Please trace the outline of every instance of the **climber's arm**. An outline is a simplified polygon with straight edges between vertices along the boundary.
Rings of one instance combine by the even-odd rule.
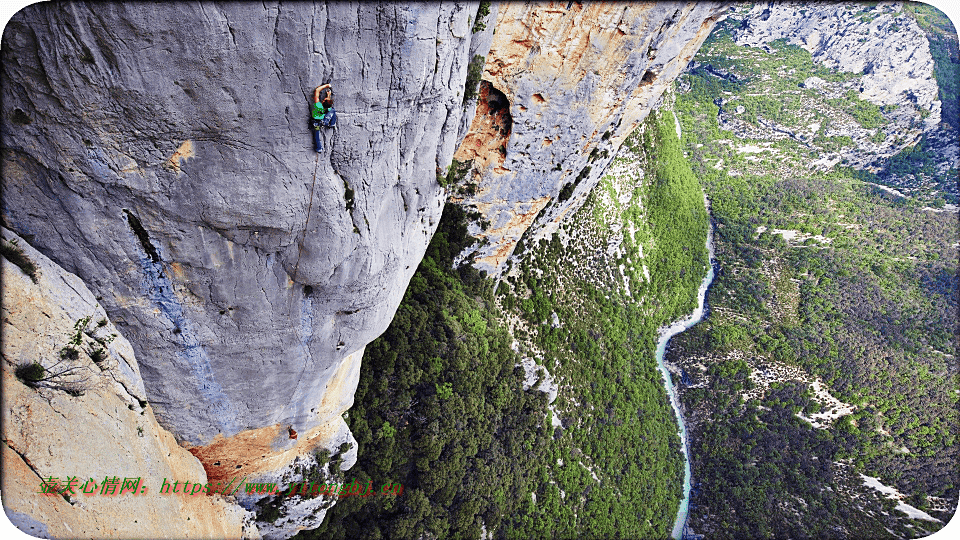
[[[314,96],[314,102],[319,104],[320,100],[320,94],[324,89],[328,89],[331,88],[331,84],[325,84],[320,86],[319,86],[315,89]]]

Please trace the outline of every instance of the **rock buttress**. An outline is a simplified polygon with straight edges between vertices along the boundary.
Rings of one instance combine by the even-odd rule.
[[[521,236],[533,227],[532,233],[550,233],[562,216],[579,206],[623,141],[647,115],[667,87],[684,68],[729,5],[721,2],[686,3],[660,2],[647,4],[615,3],[546,2],[500,4],[497,23],[482,79],[505,98],[512,122],[508,132],[494,116],[504,114],[498,102],[492,107],[479,103],[471,128],[455,155],[456,161],[473,163],[455,198],[482,217],[470,229],[483,243],[470,257],[479,269],[498,274]]]
[[[477,4],[227,3],[80,3],[31,5],[15,15],[3,35],[3,219],[14,230],[89,285],[136,349],[148,395],[162,424],[192,446],[275,424],[290,425],[301,434],[338,418],[353,397],[350,385],[340,386],[335,408],[321,407],[329,384],[344,363],[386,328],[439,220],[444,196],[435,172],[451,162],[464,112],[462,98]],[[315,86],[331,82],[340,125],[323,131],[325,153],[314,153],[307,115]]]
[[[160,423],[202,460],[213,477],[229,468],[253,470],[261,478],[297,479],[290,471],[321,448],[337,448],[353,440],[341,415],[352,404],[363,347],[386,329],[439,221],[445,193],[438,182],[465,131],[465,82],[470,58],[485,55],[493,28],[473,34],[478,1],[407,5],[388,3],[70,3],[35,4],[17,12],[4,31],[2,46],[2,109],[3,223],[87,284],[137,352],[146,395]],[[339,124],[321,132],[325,152],[315,153],[307,119],[315,86],[332,83]],[[256,463],[238,449],[255,447],[271,467]],[[297,526],[265,528],[271,536],[285,536]],[[355,444],[339,457],[345,467],[355,459]]]

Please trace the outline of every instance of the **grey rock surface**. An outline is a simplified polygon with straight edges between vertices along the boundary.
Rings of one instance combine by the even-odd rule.
[[[65,271],[7,228],[1,228],[5,252],[0,261],[2,276],[2,388],[0,399],[3,506],[8,516],[22,531],[47,538],[258,538],[256,526],[251,524],[252,514],[219,496],[156,496],[165,478],[205,484],[209,481],[202,463],[156,422],[151,406],[147,403],[134,350],[119,330],[107,319],[105,310],[78,277]],[[66,497],[48,496],[37,489],[43,479],[64,482],[70,477],[84,481],[114,476],[143,479],[144,496],[88,496],[78,482]],[[29,364],[42,366],[41,377],[24,377],[21,368]]]
[[[414,4],[290,3],[37,3],[18,12],[5,29],[2,46],[3,222],[90,287],[136,350],[147,394],[161,423],[190,445],[272,424],[287,424],[302,432],[336,418],[343,410],[321,403],[351,403],[353,388],[337,387],[351,396],[325,396],[327,384],[347,355],[360,350],[386,328],[439,220],[444,194],[435,177],[452,160],[463,115],[462,97],[477,3]],[[340,125],[322,132],[325,150],[315,154],[307,121],[314,87],[332,83]]]
[[[735,44],[769,50],[771,41],[782,40],[807,50],[815,62],[837,71],[854,74],[849,80],[833,83],[814,76],[806,78],[803,85],[827,98],[845,100],[851,91],[861,99],[882,107],[882,116],[891,123],[880,129],[863,127],[851,118],[834,118],[829,128],[823,129],[822,135],[829,137],[850,137],[855,144],[827,154],[812,163],[813,167],[827,169],[840,162],[856,168],[878,173],[888,159],[927,136],[942,156],[940,174],[958,166],[955,131],[942,122],[937,80],[934,76],[934,63],[927,37],[914,18],[904,12],[900,2],[884,2],[877,4],[845,3],[774,2],[738,8],[728,16],[740,25],[732,32]],[[722,128],[734,131],[739,137],[773,139],[789,137],[804,143],[813,139],[822,125],[816,122],[799,129],[764,119],[758,130],[740,120],[735,100],[721,103],[720,121]],[[711,68],[716,76],[725,77],[729,75]]]

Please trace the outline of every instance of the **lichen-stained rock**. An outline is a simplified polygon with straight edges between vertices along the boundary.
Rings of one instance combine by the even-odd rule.
[[[445,195],[437,181],[459,142],[468,54],[486,55],[472,30],[479,3],[245,3],[70,3],[33,4],[16,14],[5,29],[2,51],[3,218],[8,225],[89,285],[137,351],[146,391],[160,422],[193,447],[271,425],[284,425],[302,434],[335,421],[352,400],[352,384],[331,385],[343,366],[354,365],[363,347],[387,327],[437,225]],[[340,123],[321,132],[325,151],[315,153],[307,119],[315,86],[331,82]]]
[[[594,3],[580,2],[548,2],[540,3],[506,3],[499,6],[496,29],[482,76],[493,89],[481,95],[476,117],[454,159],[474,165],[456,198],[482,215],[469,230],[485,242],[469,254],[478,268],[497,274],[520,238],[536,219],[533,234],[549,232],[554,223],[579,206],[625,138],[640,124],[675,77],[681,72],[730,4],[719,2]],[[493,114],[510,117],[509,126],[489,116]]]
[[[22,530],[37,536],[63,538],[221,538],[258,537],[248,512],[220,496],[161,494],[164,481],[207,485],[208,479],[202,464],[157,423],[145,398],[137,362],[130,344],[106,318],[106,313],[77,276],[67,273],[4,228],[3,240],[12,240],[38,268],[36,284],[8,259],[2,258],[2,333],[2,436],[3,502],[8,517]],[[141,479],[144,493],[111,495],[101,493],[105,477]],[[29,385],[16,375],[18,367],[36,362],[45,367],[45,375]],[[67,485],[69,476],[78,478],[67,498],[40,493],[43,482]]]

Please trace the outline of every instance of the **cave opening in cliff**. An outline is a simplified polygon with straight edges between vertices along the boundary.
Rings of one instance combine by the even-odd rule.
[[[494,127],[500,132],[501,137],[504,141],[508,139],[512,130],[512,116],[510,110],[510,103],[506,95],[495,87],[488,81],[481,81],[480,94],[480,103],[486,104],[486,109],[484,113],[492,117]]]
[[[476,112],[471,128],[454,157],[457,162],[462,163],[472,162],[474,170],[482,170],[491,165],[497,170],[504,164],[508,153],[508,145],[512,130],[513,121],[511,111],[511,103],[505,94],[488,81],[484,80],[479,84]]]
[[[656,72],[652,70],[647,70],[642,77],[640,85],[645,86],[653,83],[657,76]]]

